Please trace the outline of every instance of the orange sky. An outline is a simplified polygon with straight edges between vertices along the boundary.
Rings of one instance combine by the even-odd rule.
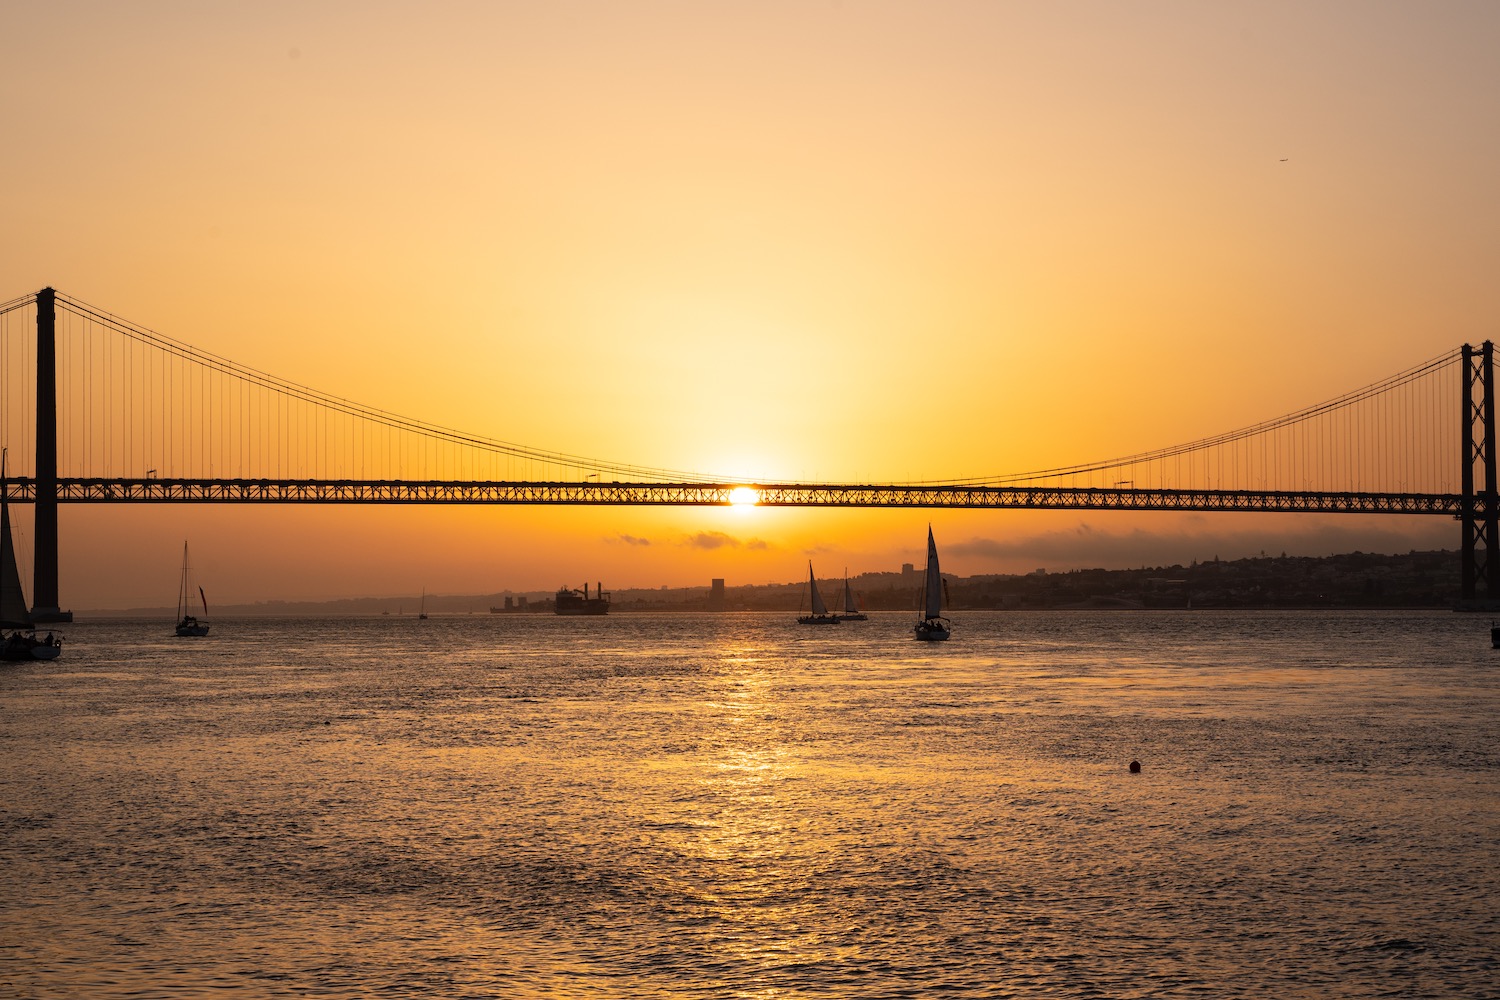
[[[1245,425],[1329,398],[1495,332],[1494,276],[1500,272],[1500,63],[1500,8],[1490,3],[1052,4],[949,3],[117,4],[12,4],[0,94],[11,129],[0,252],[6,299],[47,285],[212,353],[379,408],[526,445],[641,464],[771,479],[912,480],[1010,472],[1136,452]],[[615,587],[796,580],[810,554],[828,576],[918,562],[929,518],[955,573],[1026,571],[1276,552],[1457,546],[1456,526],[1433,520],[1096,514],[505,509],[63,509],[63,605],[95,609],[171,602],[184,535],[206,584],[226,601],[535,588],[600,579]]]

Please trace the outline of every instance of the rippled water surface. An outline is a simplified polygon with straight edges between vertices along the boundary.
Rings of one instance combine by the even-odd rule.
[[[217,622],[207,639],[176,639],[165,622],[78,623],[59,662],[0,667],[0,996],[19,997],[1152,997],[1500,997],[1500,652],[1489,649],[1488,621],[1449,613],[1114,613],[960,614],[951,643],[914,643],[905,615],[810,629],[773,615],[486,616]]]

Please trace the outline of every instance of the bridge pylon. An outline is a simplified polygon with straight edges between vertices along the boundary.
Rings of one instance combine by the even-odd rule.
[[[33,599],[32,618],[39,623],[72,622],[72,612],[59,609],[58,507],[56,381],[56,292],[49,286],[38,292],[35,298],[37,314],[35,462],[36,489],[34,535]]]
[[[1478,350],[1465,343],[1462,349],[1464,380],[1462,437],[1464,453],[1461,469],[1462,504],[1461,509],[1461,599],[1464,604],[1474,606],[1481,603],[1500,607],[1500,522],[1500,511],[1496,508],[1500,490],[1497,484],[1496,427],[1492,342],[1486,340]],[[1476,493],[1476,467],[1482,471],[1483,491]]]

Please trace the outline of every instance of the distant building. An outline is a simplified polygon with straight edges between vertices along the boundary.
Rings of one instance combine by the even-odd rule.
[[[915,569],[913,564],[909,563],[904,563],[902,566],[901,572],[903,579],[910,578],[915,575]]]
[[[710,610],[723,610],[725,605],[726,598],[725,581],[723,578],[714,578],[712,581],[711,591],[709,597],[709,606]]]

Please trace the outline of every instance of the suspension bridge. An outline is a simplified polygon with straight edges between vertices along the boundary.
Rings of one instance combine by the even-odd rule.
[[[1027,472],[900,484],[768,482],[671,470],[548,451],[427,423],[327,394],[203,351],[48,288],[0,304],[0,437],[12,460],[3,491],[7,501],[35,505],[33,609],[39,621],[66,620],[57,600],[58,504],[136,503],[471,504],[625,505],[1063,509],[1441,515],[1460,521],[1461,595],[1471,603],[1500,599],[1500,571],[1492,343],[1460,348],[1333,399],[1237,430],[1118,458]]]

